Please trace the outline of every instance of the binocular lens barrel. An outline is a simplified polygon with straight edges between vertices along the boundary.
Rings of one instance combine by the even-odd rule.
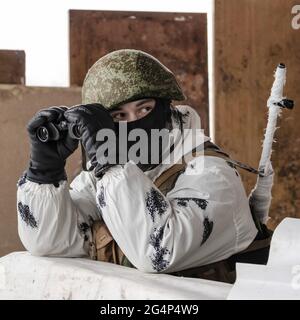
[[[62,122],[58,124],[48,123],[47,125],[39,127],[36,132],[37,137],[41,142],[56,141],[60,140],[62,136],[62,132],[64,131],[68,131],[69,136],[74,139],[80,139],[81,137],[80,128],[75,124],[68,124],[64,121],[62,121]]]
[[[74,139],[78,139],[78,141],[81,137],[81,134],[79,126],[75,124],[71,124],[69,127],[69,133],[70,137]]]
[[[49,141],[49,132],[47,128],[48,127],[42,126],[38,128],[36,133],[38,138],[41,142],[45,142]]]

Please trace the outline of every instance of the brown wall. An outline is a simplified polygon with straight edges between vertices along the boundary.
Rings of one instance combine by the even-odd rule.
[[[266,104],[274,78],[273,72],[279,62],[287,64],[287,80],[285,91],[289,97],[300,103],[300,92],[299,88],[300,74],[300,30],[294,30],[291,25],[292,17],[291,11],[293,6],[300,2],[296,0],[215,0],[215,78],[216,112],[215,116],[216,142],[230,152],[232,156],[253,166],[257,166],[260,158],[261,150],[261,144],[267,119],[267,109]],[[276,133],[277,142],[274,146],[273,158],[273,165],[276,174],[272,205],[270,226],[274,228],[285,216],[300,217],[300,149],[299,145],[300,139],[299,123],[300,119],[300,108],[296,105],[295,109],[291,111],[285,109],[278,124],[280,128]],[[248,192],[253,187],[256,179],[254,175],[242,173]]]
[[[190,105],[197,110],[201,117],[203,128],[207,135],[209,131],[208,110],[207,42],[207,15],[203,13],[144,12],[79,10],[70,10],[70,78],[71,84],[81,86],[87,71],[100,57],[114,50],[126,48],[132,48],[145,51],[159,59],[164,64],[175,74],[187,98],[184,103]]]
[[[20,84],[25,85],[25,52],[21,50],[0,50],[0,84]]]
[[[36,111],[43,107],[57,105],[65,105],[69,106],[80,103],[80,88],[57,88],[27,87],[20,85],[0,85],[0,148],[1,152],[0,163],[0,256],[16,250],[24,250],[19,240],[17,232],[16,193],[16,184],[18,179],[28,164],[29,150],[29,145],[25,128],[28,121]],[[79,152],[77,152],[68,163],[68,175],[70,181],[75,169],[79,163]]]

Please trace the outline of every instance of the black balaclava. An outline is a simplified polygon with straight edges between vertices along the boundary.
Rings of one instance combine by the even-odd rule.
[[[130,131],[136,129],[143,129],[146,131],[148,139],[148,154],[149,156],[148,163],[145,164],[141,163],[137,163],[140,169],[144,171],[149,170],[157,166],[162,161],[161,156],[162,152],[159,153],[159,163],[151,164],[151,129],[158,129],[160,130],[165,128],[170,130],[171,126],[171,110],[170,106],[171,102],[170,100],[155,98],[156,103],[154,108],[149,114],[142,118],[135,121],[127,122],[127,153],[132,145],[133,145],[138,141],[129,141],[128,138]],[[119,138],[119,123],[116,121],[115,125],[117,137]],[[162,143],[160,138],[160,150],[162,150],[161,144]]]

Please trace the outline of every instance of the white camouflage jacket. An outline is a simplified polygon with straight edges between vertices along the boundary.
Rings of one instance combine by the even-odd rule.
[[[172,272],[220,261],[246,248],[255,238],[257,230],[252,219],[247,197],[239,173],[223,159],[211,156],[199,156],[189,162],[184,172],[180,174],[173,188],[164,196],[152,182],[171,165],[161,164],[152,170],[143,172],[131,161],[124,165],[113,167],[98,181],[91,172],[82,171],[69,186],[67,181],[61,181],[58,188],[51,184],[39,184],[21,178],[18,183],[17,199],[19,236],[26,249],[34,255],[62,257],[80,257],[87,256],[91,235],[90,227],[95,219],[103,219],[108,227],[112,235],[130,262],[138,269],[144,272]],[[200,118],[190,106],[177,106],[184,120],[181,124],[185,128],[200,128]],[[179,120],[172,117],[173,127],[180,126]],[[204,142],[211,139],[203,135]],[[200,170],[199,164],[204,165],[204,169]]]

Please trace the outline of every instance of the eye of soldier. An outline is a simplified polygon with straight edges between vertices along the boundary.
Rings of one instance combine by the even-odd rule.
[[[112,112],[111,115],[112,117],[114,122],[124,121],[128,121],[130,117],[130,114],[134,114],[136,119],[141,119],[153,110],[155,106],[148,103],[146,103],[142,105],[137,107],[135,110],[127,111],[121,111],[123,110]]]
[[[151,111],[153,110],[154,106],[149,105],[147,106],[142,106],[142,107],[138,109],[138,113],[143,116],[147,114]]]
[[[116,113],[112,113],[111,115],[113,119],[113,121],[121,121],[126,119],[127,113],[123,112],[114,112]]]

